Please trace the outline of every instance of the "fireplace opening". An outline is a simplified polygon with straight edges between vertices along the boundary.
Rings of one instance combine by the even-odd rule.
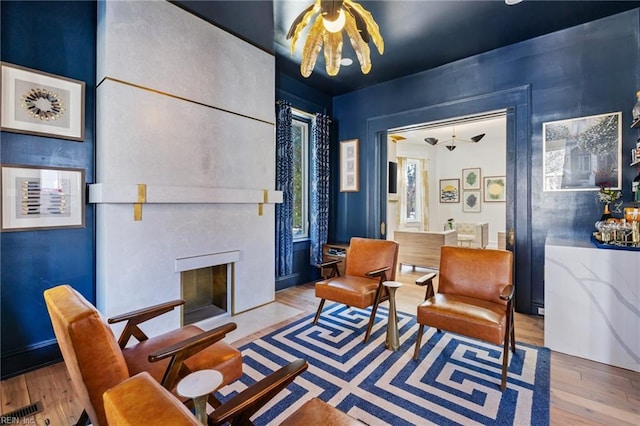
[[[181,281],[182,297],[185,302],[182,308],[183,316],[183,326],[228,313],[228,302],[229,264],[222,265],[210,266],[181,272]]]

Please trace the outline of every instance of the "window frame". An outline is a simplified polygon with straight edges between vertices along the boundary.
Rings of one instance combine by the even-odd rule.
[[[294,227],[292,231],[294,241],[304,240],[309,238],[309,175],[311,127],[312,121],[311,116],[294,110],[292,113],[292,127],[296,126],[304,129],[301,133],[303,136],[301,142],[301,165],[302,173],[300,197],[302,201],[301,206],[302,227],[297,231],[298,228]],[[295,198],[295,187],[294,189],[294,200]],[[296,207],[294,202],[294,211]]]

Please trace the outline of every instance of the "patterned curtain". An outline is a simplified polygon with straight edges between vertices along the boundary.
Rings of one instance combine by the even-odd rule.
[[[329,143],[330,139],[329,135],[330,121],[329,117],[319,113],[315,115],[312,125],[311,148],[310,181],[310,264],[318,264],[322,262],[322,245],[327,242],[328,233],[329,211]]]
[[[276,189],[283,192],[283,203],[275,205],[276,230],[276,277],[290,275],[293,271],[293,144],[291,127],[292,121],[291,104],[280,100],[277,104],[276,115]]]

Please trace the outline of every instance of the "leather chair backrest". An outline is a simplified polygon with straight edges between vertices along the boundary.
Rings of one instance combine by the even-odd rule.
[[[45,290],[44,296],[55,334],[76,393],[94,426],[107,425],[103,402],[103,393],[108,389],[120,383],[129,377],[127,365],[113,333],[94,306],[75,290],[66,284]]]
[[[499,298],[500,292],[504,286],[513,284],[513,257],[512,252],[503,250],[483,249],[449,246],[442,246],[441,251],[440,269],[438,283],[438,293],[461,295],[483,300],[507,304]]]
[[[366,277],[367,272],[389,266],[390,270],[386,272],[387,280],[395,280],[398,251],[398,243],[393,241],[353,237],[350,241],[350,245],[346,257],[346,264],[345,275],[359,276]]]

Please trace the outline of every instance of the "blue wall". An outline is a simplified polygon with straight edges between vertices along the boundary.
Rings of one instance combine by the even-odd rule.
[[[84,81],[86,86],[85,142],[77,142],[38,136],[31,136],[5,132],[1,132],[1,160],[3,164],[19,164],[81,168],[85,169],[87,182],[92,184],[94,175],[94,149],[96,46],[96,2],[9,2],[3,1],[0,5],[1,21],[1,57],[2,61]],[[86,204],[85,228],[81,229],[8,232],[0,234],[1,264],[1,320],[2,378],[14,375],[21,371],[59,359],[59,353],[42,295],[44,290],[61,283],[68,283],[95,302],[94,207]]]
[[[523,107],[528,110],[528,121],[514,120],[519,152],[530,153],[530,158],[518,158],[514,173],[523,176],[513,194],[525,199],[526,211],[517,211],[515,221],[520,220],[519,228],[528,228],[530,247],[518,260],[530,264],[530,285],[523,286],[527,294],[519,294],[518,310],[522,312],[538,312],[533,308],[544,304],[544,247],[546,236],[565,236],[588,239],[602,211],[602,204],[597,202],[594,192],[542,193],[542,122],[619,111],[623,111],[623,193],[626,200],[631,200],[630,184],[637,171],[629,166],[629,153],[638,136],[637,131],[630,129],[632,107],[635,102],[635,93],[640,87],[640,35],[639,8],[631,11],[472,57],[431,70],[334,98],[334,116],[338,126],[338,140],[358,138],[361,144],[361,190],[357,193],[339,193],[335,200],[337,211],[331,220],[334,225],[330,239],[343,242],[355,235],[374,237],[379,224],[374,209],[380,170],[376,136],[376,124],[382,120],[396,127],[420,122],[407,120],[420,117],[427,121],[438,118],[448,118],[438,111],[455,110],[458,115],[482,111],[482,99],[491,99],[493,94],[523,87],[530,89],[530,98]],[[457,102],[461,105],[473,105],[470,109],[450,107]],[[489,101],[483,110],[490,110],[494,105]]]

